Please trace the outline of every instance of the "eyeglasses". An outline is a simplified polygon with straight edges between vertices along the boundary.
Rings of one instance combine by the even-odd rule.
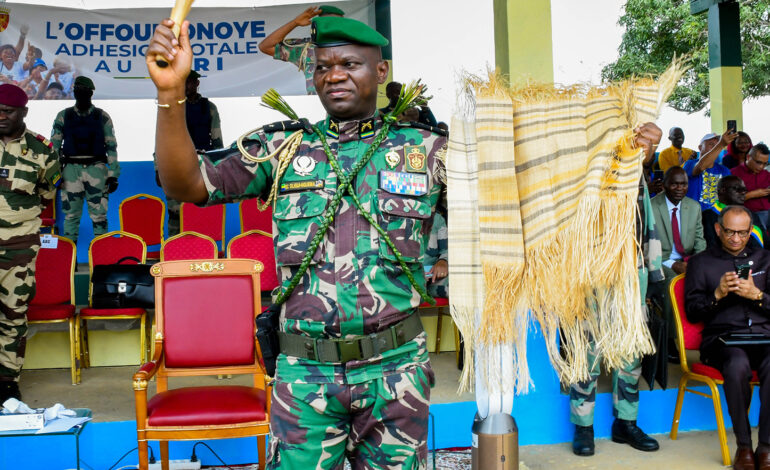
[[[740,238],[744,239],[748,237],[752,231],[748,230],[743,230],[737,231],[725,228],[724,225],[720,224],[721,228],[722,228],[723,232],[727,238],[731,238],[735,235],[737,234]]]

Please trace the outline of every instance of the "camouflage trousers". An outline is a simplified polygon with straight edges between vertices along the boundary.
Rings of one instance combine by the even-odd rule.
[[[87,205],[87,209],[93,224],[93,230],[95,237],[108,232],[107,218],[108,198],[105,187],[108,171],[106,165],[101,163],[91,165],[69,164],[65,165],[62,171],[62,179],[61,194],[62,210],[65,216],[63,228],[63,235],[77,243],[78,235],[83,208],[84,198]]]
[[[595,402],[596,388],[599,375],[601,358],[594,342],[591,341],[588,356],[590,367],[590,379],[570,386],[570,421],[574,424],[581,426],[588,426],[593,425]],[[614,417],[625,420],[637,420],[639,400],[638,384],[641,373],[641,361],[637,359],[618,370],[614,370],[612,374],[613,396],[613,413]]]
[[[22,368],[26,342],[27,322],[26,315],[29,301],[34,295],[35,290],[34,281],[34,264],[40,241],[38,233],[14,236],[4,239],[0,231],[0,381],[17,381]]]
[[[173,199],[166,196],[166,206],[168,214],[168,236],[171,237],[180,233],[180,212],[181,202]]]
[[[428,366],[412,368],[403,373],[388,375],[359,384],[350,385],[335,383],[291,383],[276,381],[272,396],[270,445],[267,468],[286,470],[343,470],[345,458],[349,461],[353,470],[372,469],[425,469],[427,464],[427,438],[429,401],[432,372]]]

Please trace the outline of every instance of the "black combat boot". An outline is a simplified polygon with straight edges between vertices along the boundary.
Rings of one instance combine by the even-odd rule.
[[[638,427],[635,420],[628,420],[616,419],[612,426],[612,441],[619,443],[626,443],[638,450],[645,451],[655,451],[659,449],[659,445],[657,441],[646,434]]]
[[[18,386],[18,382],[12,381],[0,381],[0,406],[9,398],[15,398],[21,401],[21,396],[20,391]]]
[[[594,433],[593,426],[582,426],[576,425],[572,446],[574,454],[580,456],[593,456],[595,451],[594,438]]]

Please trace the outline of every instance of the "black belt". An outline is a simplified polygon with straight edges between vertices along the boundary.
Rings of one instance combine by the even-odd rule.
[[[279,332],[280,352],[289,356],[303,358],[326,363],[343,363],[354,360],[366,360],[385,352],[396,348],[410,341],[424,331],[418,315],[414,313],[404,320],[393,325],[382,331],[349,339],[313,338],[302,335],[283,332]]]
[[[60,156],[60,163],[65,164],[72,164],[91,165],[99,163],[107,163],[107,157],[93,157],[75,158],[64,156]]]

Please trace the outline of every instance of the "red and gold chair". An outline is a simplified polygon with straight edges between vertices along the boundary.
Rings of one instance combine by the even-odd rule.
[[[80,328],[76,313],[75,300],[74,275],[76,266],[76,248],[73,242],[66,238],[55,235],[48,235],[56,239],[56,247],[41,247],[37,255],[35,271],[35,283],[36,293],[30,302],[27,314],[28,324],[68,323],[69,327],[71,372],[72,385],[80,384]]]
[[[182,232],[166,240],[161,247],[160,261],[188,260],[211,259],[218,257],[218,248],[216,243],[212,238],[202,234],[194,232]]]
[[[259,276],[263,268],[258,261],[242,259],[213,259],[200,261],[165,261],[152,266],[151,271],[155,279],[156,319],[155,351],[152,361],[143,365],[133,377],[140,469],[148,469],[148,440],[160,440],[161,460],[168,460],[168,441],[218,439],[257,436],[259,468],[264,469],[267,437],[269,432],[270,386],[261,363],[259,346],[255,339],[255,318],[260,313],[259,296],[260,289]],[[223,374],[247,374],[253,376],[253,386],[219,385],[169,389],[169,377],[213,376]],[[148,400],[148,381],[155,376],[158,392]]]
[[[260,277],[260,283],[262,292],[271,292],[278,284],[275,254],[272,235],[267,232],[259,230],[250,230],[231,239],[227,247],[227,258],[242,258],[256,260],[260,261],[264,267]]]
[[[685,291],[685,274],[680,274],[674,278],[670,284],[670,296],[672,300],[677,334],[676,340],[679,353],[682,376],[679,383],[677,398],[670,435],[671,440],[677,440],[678,429],[685,392],[691,393],[712,399],[717,425],[717,429],[724,466],[730,466],[731,462],[724,422],[719,390],[716,386],[724,383],[723,376],[719,370],[699,362],[690,365],[687,360],[686,351],[691,350],[699,351],[703,324],[692,324],[686,318],[684,305]],[[691,380],[704,383],[710,388],[710,394],[686,387]],[[752,372],[751,389],[759,383],[756,371]]]
[[[224,256],[225,222],[225,205],[220,204],[204,207],[200,207],[192,203],[183,202],[180,207],[180,232],[193,231],[208,236],[218,243],[220,257]]]
[[[434,353],[438,353],[441,352],[441,338],[443,330],[443,316],[450,315],[448,298],[443,298],[439,297],[434,299],[437,305],[433,306],[426,302],[421,303],[418,308],[421,315],[429,312],[435,309],[437,314],[436,329],[436,337],[434,343]],[[459,341],[459,335],[455,326],[455,342],[456,352],[458,355],[460,350]]]
[[[146,360],[147,352],[147,329],[146,320],[147,314],[145,309],[133,307],[125,308],[92,308],[92,289],[91,278],[94,266],[114,264],[123,258],[128,256],[136,258],[143,264],[146,260],[146,244],[138,235],[120,231],[115,231],[95,237],[89,247],[89,306],[80,310],[80,317],[83,322],[81,330],[81,342],[83,346],[83,367],[90,367],[90,361],[87,336],[87,321],[92,320],[121,320],[140,319],[140,349],[139,362],[141,363]]]
[[[164,221],[165,215],[165,205],[161,199],[151,195],[140,193],[125,199],[121,203],[119,208],[120,226],[121,231],[137,235],[142,238],[147,246],[160,246],[163,242]],[[160,259],[160,249],[147,252],[147,259]]]
[[[268,206],[264,211],[259,211],[259,205],[262,201],[255,198],[241,201],[239,204],[240,226],[242,233],[254,230],[259,230],[272,235],[272,207]]]

